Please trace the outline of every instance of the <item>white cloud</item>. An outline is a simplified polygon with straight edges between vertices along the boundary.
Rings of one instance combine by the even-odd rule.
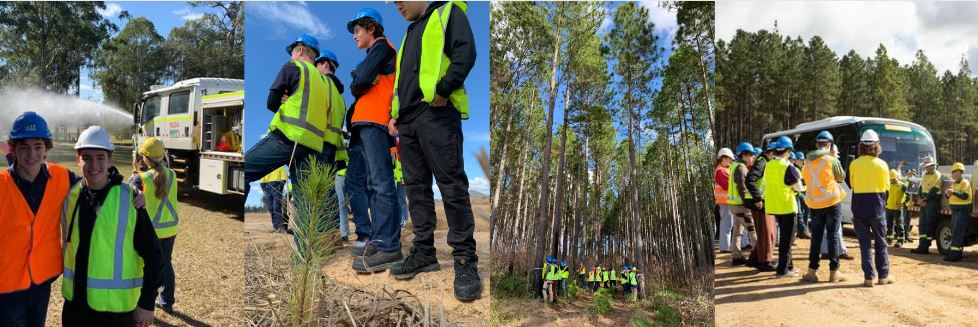
[[[679,27],[675,11],[660,6],[661,3],[657,1],[642,1],[641,5],[645,7],[649,10],[649,18],[655,25],[654,32],[664,37],[665,44],[671,44],[672,41]]]
[[[282,26],[286,26],[299,32],[311,35],[322,41],[332,38],[333,34],[329,27],[313,14],[310,11],[307,5],[303,2],[254,2],[248,4],[250,5],[247,11],[248,19],[255,19],[269,22],[271,26],[280,26],[272,29],[275,34],[283,34],[287,31]]]
[[[115,3],[107,3],[104,9],[96,9],[97,13],[104,17],[109,18],[113,18],[123,11],[123,8],[119,4]]]
[[[469,190],[474,191],[485,194],[490,194],[490,185],[488,180],[484,177],[478,177],[469,179]]]
[[[716,37],[729,41],[739,28],[751,32],[762,29],[773,30],[776,21],[778,30],[785,36],[800,36],[807,41],[813,36],[818,35],[840,56],[853,49],[863,57],[873,57],[878,46],[882,43],[888,50],[889,55],[903,64],[911,64],[918,49],[923,50],[940,72],[947,70],[958,72],[960,59],[965,55],[972,61],[978,58],[978,25],[974,23],[974,17],[978,17],[978,3],[932,2],[717,2],[716,7]],[[972,64],[972,70],[978,69],[978,65]]]
[[[190,7],[184,7],[184,8],[177,10],[171,12],[176,15],[181,16],[181,19],[186,20],[194,20],[202,18],[205,14],[194,12]]]
[[[188,14],[181,16],[181,19],[186,20],[194,20],[202,18],[205,15],[202,13],[190,13],[192,14]]]

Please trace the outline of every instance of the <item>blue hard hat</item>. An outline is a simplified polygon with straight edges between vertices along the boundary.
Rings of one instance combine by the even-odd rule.
[[[794,150],[793,143],[793,142],[790,137],[782,135],[777,139],[777,143],[778,143],[775,147],[776,149],[783,150],[787,149],[788,150]]]
[[[741,153],[745,152],[749,152],[753,153],[754,151],[754,147],[748,142],[744,141],[737,145],[736,150],[736,154],[738,157]]]
[[[562,265],[566,265],[567,264],[567,260],[562,260],[560,264]]]
[[[825,141],[834,142],[834,139],[831,133],[823,130],[824,131],[819,132],[816,138],[816,141]]]
[[[12,140],[38,138],[43,139],[51,139],[51,133],[45,120],[35,112],[29,111],[23,113],[15,119],[12,130],[10,132],[9,139]]]
[[[798,151],[796,152],[795,153],[795,158],[800,160],[804,160],[805,158],[805,156],[803,152],[802,151]]]
[[[318,57],[320,52],[319,45],[319,41],[315,38],[307,34],[302,34],[297,37],[295,41],[288,45],[286,49],[287,53],[291,55],[293,49],[297,44],[301,43],[314,49],[316,53],[314,57]]]
[[[314,61],[315,65],[325,60],[328,60],[332,62],[336,69],[337,68],[339,67],[339,63],[336,55],[332,51],[324,49],[323,49],[321,50],[320,51],[320,57],[319,57]]]
[[[779,146],[779,142],[776,138],[776,140],[770,141],[765,147],[766,150],[772,150]]]
[[[359,10],[358,10],[353,19],[347,22],[347,27],[349,32],[353,33],[355,25],[359,20],[367,18],[371,19],[375,21],[383,27],[383,20],[379,12],[374,9],[370,8],[364,8]]]

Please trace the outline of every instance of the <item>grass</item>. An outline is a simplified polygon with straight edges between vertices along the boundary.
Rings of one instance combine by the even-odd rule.
[[[490,326],[501,326],[510,325],[522,320],[524,316],[522,312],[508,312],[501,309],[500,301],[506,301],[494,297],[490,299],[490,310],[491,314],[490,321]]]
[[[492,287],[492,293],[494,298],[512,298],[531,299],[535,296],[528,290],[531,288],[527,286],[526,281],[522,278],[508,275],[502,272],[494,273],[490,279]]]
[[[592,308],[595,312],[601,315],[609,315],[613,311],[614,307],[614,301],[611,294],[610,289],[602,288],[594,293],[594,299],[593,303]]]

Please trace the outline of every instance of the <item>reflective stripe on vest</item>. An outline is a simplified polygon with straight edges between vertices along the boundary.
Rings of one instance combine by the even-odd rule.
[[[132,204],[132,191],[126,183],[111,187],[97,215],[92,232],[88,260],[86,299],[90,308],[100,312],[130,312],[135,309],[143,281],[143,260],[134,249],[133,242],[137,213]],[[69,234],[65,240],[62,294],[69,301],[73,299],[75,276],[74,272],[80,237],[77,209],[82,183],[78,183],[70,192],[65,203],[65,216],[71,217],[68,221]]]
[[[742,205],[744,198],[742,198],[740,193],[737,187],[738,185],[733,178],[734,174],[739,167],[744,164],[735,160],[728,168],[728,195],[727,204],[738,205]],[[752,195],[748,192],[746,195],[746,199],[752,199]]]
[[[162,239],[172,237],[176,235],[178,231],[179,216],[174,205],[177,199],[177,187],[175,181],[175,174],[171,169],[165,168],[163,173],[167,174],[167,196],[161,199],[156,197],[156,187],[152,172],[146,172],[141,175],[145,197],[147,211],[153,213],[151,217],[158,238]]]
[[[318,105],[325,102],[333,93],[326,90],[326,85],[318,71],[312,64],[297,59],[292,61],[300,70],[300,81],[295,94],[290,95],[287,101],[282,104],[274,116],[270,126],[270,130],[279,130],[290,140],[320,153],[322,150],[327,123],[326,110],[316,110]]]
[[[720,185],[715,179],[714,184],[714,191],[715,203],[720,204],[726,204],[728,196],[728,190],[724,188],[724,185]],[[727,170],[727,169],[720,166],[716,166],[714,173],[714,177],[721,170]],[[728,170],[728,172],[728,182],[730,178],[730,174]],[[729,187],[729,181],[727,185]]]
[[[774,159],[767,162],[764,173],[765,179],[765,201],[766,213],[774,215],[796,213],[797,211],[797,202],[795,198],[795,193],[791,186],[784,184],[785,175],[790,165],[785,161],[781,159]]]
[[[451,63],[450,59],[445,53],[445,34],[452,6],[458,7],[463,13],[467,13],[467,4],[463,1],[448,1],[447,3],[432,12],[422,32],[422,41],[420,61],[418,67],[418,82],[423,95],[423,101],[429,103],[435,99],[436,87],[441,78],[445,76],[448,68]],[[451,92],[448,99],[464,120],[469,118],[469,99],[463,86]],[[397,93],[401,64],[401,59],[407,34],[405,35],[397,55],[396,74],[390,116],[394,119],[398,118],[399,102]]]
[[[634,271],[633,271],[629,273],[630,284],[634,286],[637,286],[636,272]]]
[[[3,169],[0,174],[0,208],[0,256],[0,295],[28,289],[33,284],[40,284],[57,276],[62,272],[61,225],[62,206],[70,184],[67,168],[51,163],[47,163],[48,177],[41,202],[36,215],[32,210],[16,184],[15,177],[9,169]]]
[[[394,75],[390,74],[386,75],[378,74],[376,82],[361,96],[356,101],[353,114],[351,120],[352,123],[363,122],[375,123],[386,128],[390,120],[391,106],[392,99],[394,92]],[[392,44],[385,37],[383,40],[392,50],[396,50]],[[382,41],[379,39],[374,42]]]
[[[830,207],[842,201],[846,194],[834,177],[833,169],[830,163],[830,161],[835,159],[825,155],[813,161],[806,161],[805,167],[803,171],[803,178],[807,182],[805,196],[805,201],[808,206],[813,209],[818,209]]]
[[[331,144],[337,148],[334,161],[347,159],[347,150],[343,138],[343,134],[342,127],[344,123],[346,112],[345,102],[336,85],[328,75],[321,75],[326,87],[327,96],[326,103],[326,113],[327,121],[323,138],[325,143]]]

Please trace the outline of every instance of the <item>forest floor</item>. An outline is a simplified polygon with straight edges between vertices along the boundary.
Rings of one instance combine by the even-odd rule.
[[[712,312],[706,302],[688,298],[672,292],[658,292],[649,299],[643,299],[637,302],[625,301],[619,288],[613,298],[608,313],[600,314],[595,303],[596,295],[586,291],[581,291],[572,299],[562,295],[556,304],[546,304],[538,297],[527,296],[521,297],[493,297],[492,302],[492,314],[491,325],[496,326],[643,326],[712,325],[713,319]]]
[[[819,270],[820,283],[800,282],[801,275],[807,271],[809,240],[797,239],[792,249],[793,263],[800,273],[797,278],[775,279],[772,273],[760,273],[747,266],[730,267],[730,254],[717,255],[715,273],[716,313],[716,326],[733,326],[753,324],[760,320],[771,326],[833,325],[838,326],[882,325],[891,326],[916,326],[943,325],[978,326],[978,311],[974,310],[978,297],[978,246],[965,248],[964,260],[957,263],[944,262],[933,245],[929,255],[914,254],[910,252],[918,243],[905,244],[902,248],[889,247],[891,275],[897,283],[870,288],[864,287],[858,242],[851,226],[844,226],[845,242],[849,254],[855,257],[854,261],[842,260],[840,270],[848,280],[833,284],[823,281],[828,278],[827,261],[822,260],[823,268]]]
[[[436,272],[423,273],[409,280],[395,280],[386,270],[375,274],[359,274],[352,269],[353,257],[349,256],[349,242],[329,259],[321,270],[324,276],[342,286],[369,292],[377,292],[386,289],[407,291],[416,296],[426,305],[436,312],[444,310],[447,320],[462,326],[481,326],[488,325],[489,305],[489,269],[480,262],[479,273],[483,286],[483,292],[480,299],[469,302],[458,301],[454,296],[454,271],[452,249],[447,243],[448,227],[441,202],[436,200],[437,224],[434,239],[441,270]],[[245,236],[249,247],[261,247],[265,253],[274,256],[289,257],[291,236],[273,232],[269,213],[248,213],[245,217]],[[489,262],[489,199],[485,196],[473,195],[471,199],[473,212],[475,216],[475,237],[477,245],[477,253],[481,261]],[[402,252],[406,255],[410,253],[411,243],[413,239],[412,226],[410,221],[401,232]],[[355,228],[351,220],[350,225],[351,234]],[[288,268],[283,266],[282,272]]]

